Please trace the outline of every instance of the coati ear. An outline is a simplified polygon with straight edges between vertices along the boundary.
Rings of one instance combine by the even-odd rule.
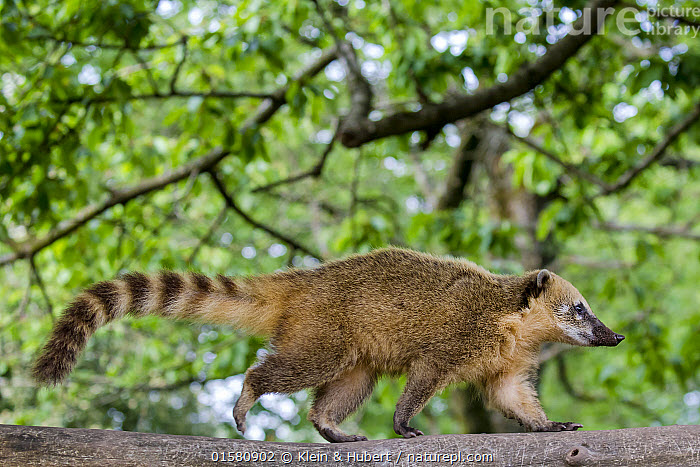
[[[547,285],[551,282],[551,273],[546,269],[541,269],[538,273],[534,282],[530,287],[529,294],[534,298],[540,297],[539,296]]]
[[[548,287],[552,280],[552,274],[546,269],[542,269],[536,273],[533,271],[529,272],[525,277],[525,286],[523,298],[524,298],[524,307],[528,307],[528,302],[530,298],[538,298],[545,288]]]
[[[544,290],[543,289],[547,282],[551,280],[551,276],[550,272],[546,269],[541,269],[543,270],[540,270],[537,276],[537,287],[538,291]]]

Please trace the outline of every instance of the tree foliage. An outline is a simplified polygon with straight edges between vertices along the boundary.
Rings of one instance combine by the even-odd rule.
[[[37,391],[28,377],[28,366],[60,310],[82,287],[129,270],[194,269],[210,274],[247,275],[303,266],[390,244],[467,257],[497,272],[516,273],[549,266],[578,286],[603,322],[629,338],[616,350],[545,347],[539,389],[551,419],[574,419],[593,429],[698,422],[700,405],[699,280],[700,117],[698,16],[692,16],[693,1],[640,5],[613,1],[446,1],[438,2],[338,0],[215,1],[211,0],[97,1],[1,0],[0,57],[0,304],[0,421],[4,423],[113,428],[170,433],[237,436],[229,413],[247,367],[254,362],[265,343],[228,328],[192,325],[150,318],[113,323],[96,334],[67,386]],[[305,418],[307,393],[267,397],[253,409],[250,436],[299,441],[319,440]],[[416,423],[431,433],[504,429],[504,425],[457,388],[435,397]],[[364,409],[348,422],[371,437],[391,437],[391,415],[402,381],[383,380]],[[567,28],[585,20],[584,12],[598,6],[616,8],[599,34],[572,35]],[[514,31],[525,20],[541,25],[539,33]],[[487,28],[490,7],[510,11]],[[633,10],[625,30],[615,23],[625,8]]]

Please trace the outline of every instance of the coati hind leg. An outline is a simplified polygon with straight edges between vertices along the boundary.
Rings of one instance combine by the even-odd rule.
[[[398,434],[406,438],[416,437],[424,434],[419,430],[408,426],[408,422],[417,414],[419,413],[436,392],[445,386],[445,379],[439,371],[431,365],[420,363],[415,363],[411,368],[407,376],[407,382],[403,392],[398,401],[394,416],[394,431]]]
[[[347,416],[354,412],[371,393],[376,381],[376,376],[363,367],[355,367],[338,378],[317,388],[314,402],[307,418],[312,422],[323,438],[330,442],[341,442],[366,441],[367,437],[356,435],[349,435],[340,430],[338,426]]]
[[[348,368],[343,363],[345,359],[339,348],[318,348],[312,352],[308,347],[294,348],[289,352],[286,347],[280,347],[277,352],[267,356],[259,363],[251,367],[247,370],[241,394],[233,409],[233,417],[240,432],[244,434],[246,427],[244,417],[260,396],[269,393],[293,393],[307,388],[318,387],[330,381]]]

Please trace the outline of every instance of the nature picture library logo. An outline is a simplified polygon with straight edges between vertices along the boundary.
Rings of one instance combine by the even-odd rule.
[[[512,11],[504,7],[486,9],[486,34],[502,33],[515,36],[516,43],[524,43],[527,35],[547,34],[547,41],[552,44],[565,35],[577,35],[606,34],[606,28],[615,28],[625,35],[634,36],[643,32],[652,35],[675,35],[696,38],[700,32],[700,7],[678,7],[638,8],[634,6],[628,6],[620,9],[610,8],[584,8],[576,11],[566,7],[562,8],[523,8],[516,11]],[[613,21],[606,21],[609,17],[613,17]]]

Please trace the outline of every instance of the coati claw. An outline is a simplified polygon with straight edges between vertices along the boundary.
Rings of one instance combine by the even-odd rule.
[[[242,417],[237,416],[235,409],[234,410],[233,417],[236,424],[236,427],[238,431],[242,434],[244,434],[246,430],[245,415],[241,418]]]
[[[246,426],[245,422],[236,422],[237,430],[242,434],[244,434],[246,430]]]
[[[421,431],[412,427],[404,425],[405,426],[399,426],[395,427],[395,432],[405,438],[411,438],[424,435],[425,434]]]
[[[322,437],[328,441],[334,443],[352,442],[367,441],[368,439],[367,437],[360,435],[348,435],[339,431],[328,428],[317,428]]]
[[[575,431],[583,426],[582,424],[571,422],[560,422],[548,421],[547,424],[532,431],[545,432]]]

